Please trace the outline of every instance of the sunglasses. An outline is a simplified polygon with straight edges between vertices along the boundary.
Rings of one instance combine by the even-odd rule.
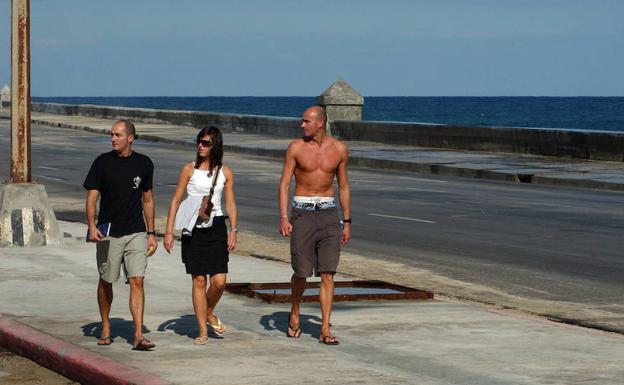
[[[210,140],[198,140],[197,142],[198,146],[200,144],[205,147],[209,147],[213,145],[214,143],[214,141]]]

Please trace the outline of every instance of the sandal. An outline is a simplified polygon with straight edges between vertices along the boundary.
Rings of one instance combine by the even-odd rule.
[[[205,345],[207,344],[209,340],[207,339],[210,338],[206,335],[204,336],[203,336],[195,338],[194,343],[196,345]]]
[[[292,327],[289,323],[288,328],[286,334],[288,338],[298,338],[302,335],[301,334],[302,331],[300,326],[295,328],[296,327]]]
[[[217,323],[216,324],[212,324],[210,321],[207,321],[208,324],[212,329],[218,336],[222,336],[226,330],[225,326],[218,317],[214,316],[217,321]]]
[[[107,346],[112,344],[112,338],[109,336],[105,337],[100,337],[98,341],[97,340],[97,345],[103,346]]]
[[[290,322],[291,320],[292,313],[289,314],[288,323],[288,328],[286,332],[287,337],[290,338],[298,338],[300,337],[302,332],[300,324],[296,327],[293,327]]]
[[[141,351],[147,351],[155,347],[155,344],[144,337],[140,339],[140,340],[135,342],[133,346],[132,350]]]
[[[334,345],[339,345],[340,343],[334,336],[328,335],[319,339],[319,343],[321,343],[327,345],[336,346]]]

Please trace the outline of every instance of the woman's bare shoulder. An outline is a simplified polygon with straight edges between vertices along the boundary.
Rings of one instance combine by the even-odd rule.
[[[222,165],[222,169],[223,173],[226,177],[233,174],[233,173],[232,169],[228,166],[226,165]]]
[[[194,162],[190,162],[185,164],[184,164],[181,169],[181,173],[188,174],[192,174],[195,168],[195,164]]]

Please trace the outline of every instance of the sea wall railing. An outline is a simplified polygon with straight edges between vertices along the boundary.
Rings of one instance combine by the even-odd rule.
[[[368,141],[390,144],[492,152],[514,153],[620,162],[624,161],[624,133],[617,132],[557,129],[446,125],[414,123],[359,121],[333,121],[330,127],[332,134],[344,140]],[[74,105],[50,103],[32,103],[32,111],[68,115],[74,115],[116,119],[125,118],[146,122],[163,122],[200,128],[209,125],[214,125],[225,131],[234,131],[260,134],[279,137],[297,137],[301,135],[298,118],[278,117],[255,115],[135,108],[88,105]]]

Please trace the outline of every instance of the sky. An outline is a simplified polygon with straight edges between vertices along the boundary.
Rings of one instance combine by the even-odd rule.
[[[319,0],[315,1],[275,0],[31,0],[31,79],[33,96],[317,96],[340,77],[365,96],[624,96],[624,0]],[[0,0],[0,87],[10,83],[10,0]]]

